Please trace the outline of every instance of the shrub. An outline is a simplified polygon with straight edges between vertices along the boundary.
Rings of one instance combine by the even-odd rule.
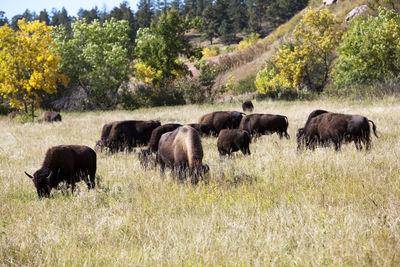
[[[202,59],[203,59],[216,56],[220,54],[220,50],[219,47],[215,46],[211,47],[212,48],[207,47],[203,48],[202,53]]]
[[[251,33],[250,35],[246,37],[238,44],[237,49],[239,51],[247,48],[256,44],[260,39],[259,40],[260,35],[257,33]]]
[[[257,78],[253,75],[250,75],[244,79],[238,82],[238,83],[234,88],[234,93],[237,94],[242,94],[250,92],[254,92],[258,90],[257,89],[255,85],[255,78]]]

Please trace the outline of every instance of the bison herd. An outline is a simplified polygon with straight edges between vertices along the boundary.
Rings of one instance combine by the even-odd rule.
[[[289,123],[287,116],[267,114],[247,114],[236,111],[217,111],[203,115],[197,123],[183,125],[175,123],[162,124],[157,120],[141,121],[137,120],[117,121],[105,124],[101,132],[101,138],[96,144],[96,148],[101,150],[105,149],[111,153],[122,151],[131,152],[135,147],[148,145],[146,149],[139,150],[138,155],[140,163],[144,167],[159,165],[161,174],[163,174],[166,167],[172,170],[173,174],[183,181],[189,176],[191,183],[196,184],[200,180],[204,180],[209,169],[208,165],[202,162],[204,153],[201,140],[202,136],[217,136],[217,146],[220,156],[230,155],[234,152],[239,150],[245,155],[250,155],[250,146],[251,140],[261,135],[277,133],[280,138],[291,138],[287,132]],[[335,150],[340,150],[342,143],[354,142],[356,149],[360,150],[365,146],[366,151],[371,148],[370,131],[370,122],[374,133],[377,138],[375,123],[363,116],[334,113],[323,110],[316,110],[311,112],[304,126],[297,131],[297,150],[309,149],[313,150],[318,146],[334,146]],[[66,182],[73,192],[76,182],[81,180],[85,181],[89,189],[94,188],[95,184],[96,162],[96,152],[87,146],[69,145],[51,147],[47,152],[41,168],[35,172],[33,176],[25,172],[27,176],[33,180],[39,197],[49,197],[52,188],[56,188],[60,182]],[[243,106],[244,110],[253,110],[253,105],[246,102]]]

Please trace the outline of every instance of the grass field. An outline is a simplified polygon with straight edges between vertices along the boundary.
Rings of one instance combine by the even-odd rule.
[[[141,170],[136,153],[110,155],[98,153],[97,189],[88,192],[83,181],[73,196],[53,189],[51,199],[39,200],[33,184],[24,174],[25,170],[32,173],[40,167],[46,151],[51,146],[62,144],[84,144],[92,147],[99,138],[102,126],[105,122],[127,119],[159,119],[163,122],[195,123],[201,115],[214,110],[240,110],[240,104],[169,107],[126,111],[74,113],[62,113],[64,122],[51,124],[21,124],[8,121],[6,117],[0,118],[0,265],[57,266],[206,265],[315,265],[400,265],[400,99],[388,98],[382,100],[363,102],[350,102],[323,100],[308,102],[255,102],[255,112],[288,115],[290,140],[279,140],[278,135],[264,136],[253,142],[250,147],[252,154],[249,158],[239,154],[235,157],[221,160],[217,151],[215,138],[203,138],[204,162],[210,166],[209,183],[195,186],[176,183],[168,172],[165,180],[161,179],[158,170]],[[372,137],[372,148],[370,152],[356,151],[354,144],[344,145],[340,153],[326,147],[297,154],[295,131],[304,124],[309,113],[317,108],[346,113],[363,115],[376,122],[379,138]]]

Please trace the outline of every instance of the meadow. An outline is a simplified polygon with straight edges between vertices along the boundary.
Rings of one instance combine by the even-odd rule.
[[[305,265],[388,265],[395,266],[400,264],[400,98],[389,98],[365,101],[345,101],[325,100],[288,102],[254,101],[256,113],[282,114],[288,116],[290,140],[280,140],[276,134],[259,138],[250,145],[251,156],[237,155],[231,158],[220,159],[216,146],[217,138],[207,137],[202,139],[205,155],[203,161],[210,166],[209,182],[196,185],[177,183],[169,173],[162,180],[158,169],[142,170],[136,153],[120,153],[113,155],[98,152],[97,186],[95,190],[88,191],[84,183],[80,183],[74,195],[53,189],[51,198],[39,200],[33,184],[23,171],[32,173],[40,167],[47,149],[52,146],[62,144],[82,144],[92,147],[100,137],[102,125],[107,122],[128,119],[159,119],[162,123],[173,122],[186,123],[197,122],[201,115],[216,110],[241,110],[240,104],[194,105],[122,111],[62,113],[63,121],[51,124],[10,122],[6,117],[0,117],[0,266],[129,266],[254,265],[260,266]],[[356,151],[354,144],[343,145],[340,153],[331,148],[319,148],[314,151],[296,152],[296,130],[303,126],[309,113],[318,108],[339,112],[363,115],[376,122],[379,138],[373,136],[371,151]]]

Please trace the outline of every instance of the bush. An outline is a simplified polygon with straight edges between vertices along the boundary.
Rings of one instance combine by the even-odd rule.
[[[238,44],[237,49],[238,51],[241,50],[245,49],[256,44],[260,39],[259,40],[260,35],[256,33],[251,33],[250,35],[246,37]]]
[[[237,94],[242,94],[250,92],[254,92],[258,90],[257,89],[254,82],[255,82],[255,80],[256,76],[252,75],[240,81],[239,82],[234,88],[234,93]]]
[[[220,54],[220,50],[219,47],[215,46],[211,47],[212,48],[207,47],[203,48],[202,53],[202,59],[208,58],[216,56]]]
[[[0,103],[0,115],[8,115],[11,111],[11,110],[8,104],[4,103]]]

